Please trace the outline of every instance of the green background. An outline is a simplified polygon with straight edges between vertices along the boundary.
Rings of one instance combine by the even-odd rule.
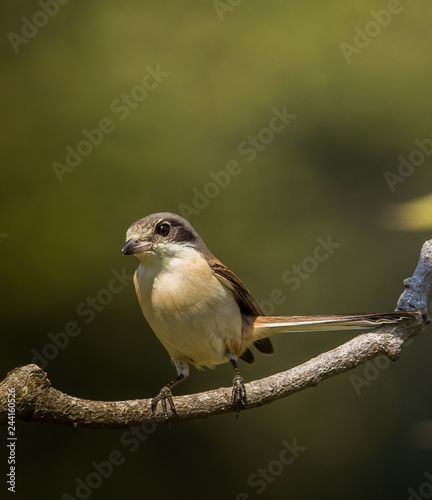
[[[197,210],[189,219],[212,251],[242,279],[260,303],[269,299],[273,290],[280,289],[284,300],[274,306],[274,314],[311,314],[392,310],[403,288],[402,283],[414,270],[422,243],[432,232],[398,231],[397,206],[432,192],[430,154],[390,188],[385,172],[399,175],[399,155],[409,158],[419,141],[432,137],[431,5],[426,2],[275,2],[237,1],[219,16],[213,2],[72,1],[62,6],[29,40],[13,48],[9,33],[22,36],[23,16],[31,20],[42,7],[34,1],[3,1],[1,17],[1,192],[0,247],[2,285],[0,362],[3,376],[15,366],[31,362],[33,348],[41,353],[49,342],[48,334],[64,331],[66,322],[75,321],[82,330],[46,367],[52,385],[68,394],[89,399],[118,400],[152,397],[175,373],[168,356],[143,318],[130,283],[87,323],[76,309],[108,286],[113,270],[131,275],[138,261],[120,255],[126,229],[135,220],[156,211],[178,212],[185,204]],[[18,422],[17,498],[60,498],[66,493],[76,498],[76,477],[84,481],[93,470],[92,462],[102,463],[117,449],[125,460],[91,493],[91,498],[259,498],[408,499],[408,488],[426,492],[424,471],[432,472],[431,340],[426,331],[404,351],[400,360],[383,369],[361,367],[298,395],[240,415],[237,422],[233,414],[153,429],[135,451],[121,441],[125,431],[97,431]],[[240,366],[247,381],[288,369],[348,340],[352,333],[297,333],[276,338],[273,357],[258,356],[254,366]],[[75,168],[58,178],[51,163],[65,161],[66,147],[76,148],[78,143],[106,117],[115,128]],[[238,146],[268,126],[275,108],[297,116],[249,162]],[[292,291],[281,276],[313,255],[318,239],[329,237],[340,246]],[[147,68],[157,68],[169,74],[122,118],[110,106],[143,82]],[[230,385],[233,375],[229,364],[212,371],[192,371],[189,380],[176,391],[177,395]],[[225,187],[211,191],[212,174],[224,170],[229,161],[237,161],[242,170]],[[304,449],[291,465],[277,465],[284,441],[295,442]],[[200,211],[192,204],[196,192],[217,192]],[[253,482],[260,469],[271,471],[264,491]],[[354,44],[355,35],[362,48],[345,57],[340,43]],[[381,27],[371,12],[398,8],[398,14],[380,13]],[[353,384],[353,374],[366,381],[357,394]],[[358,33],[366,29],[374,36],[368,40]],[[6,463],[6,436],[1,444]],[[0,488],[6,491],[5,474]]]

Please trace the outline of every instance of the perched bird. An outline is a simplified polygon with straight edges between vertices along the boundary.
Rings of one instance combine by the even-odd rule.
[[[177,377],[166,385],[152,401],[152,411],[154,415],[160,401],[165,419],[169,419],[167,401],[172,414],[176,414],[171,389],[189,376],[189,363],[198,368],[210,367],[230,361],[234,369],[232,404],[237,414],[246,404],[245,386],[237,365],[238,358],[252,364],[254,360],[251,345],[267,355],[273,353],[273,345],[268,337],[281,332],[316,331],[375,327],[383,324],[394,323],[415,313],[407,312],[303,316],[265,316],[255,299],[237,276],[214,256],[188,221],[173,213],[163,212],[153,214],[134,222],[127,231],[125,243],[122,250],[122,255],[135,255],[140,262],[134,276],[134,283],[139,303],[146,319],[169,354],[177,370]]]

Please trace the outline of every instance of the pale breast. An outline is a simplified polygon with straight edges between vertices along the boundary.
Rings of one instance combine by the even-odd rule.
[[[204,258],[182,258],[180,262],[173,259],[166,265],[161,267],[157,272],[151,272],[142,262],[135,274],[135,284],[138,297],[143,313],[156,335],[174,359],[187,361],[197,366],[210,366],[225,362],[227,358],[227,350],[241,342],[241,316],[239,308],[232,294],[214,275]]]

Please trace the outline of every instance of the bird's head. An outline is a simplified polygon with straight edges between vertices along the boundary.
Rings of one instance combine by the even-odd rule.
[[[167,212],[162,212],[149,215],[133,223],[126,232],[126,242],[121,250],[122,255],[134,255],[141,260],[145,259],[150,255],[161,258],[175,255],[186,246],[191,247],[199,251],[203,251],[203,248],[208,251],[198,234],[187,220],[175,214]]]

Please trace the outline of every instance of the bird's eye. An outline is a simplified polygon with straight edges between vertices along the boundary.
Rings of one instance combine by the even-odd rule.
[[[166,223],[162,223],[157,229],[158,234],[159,234],[162,236],[167,236],[170,232],[170,225]]]

